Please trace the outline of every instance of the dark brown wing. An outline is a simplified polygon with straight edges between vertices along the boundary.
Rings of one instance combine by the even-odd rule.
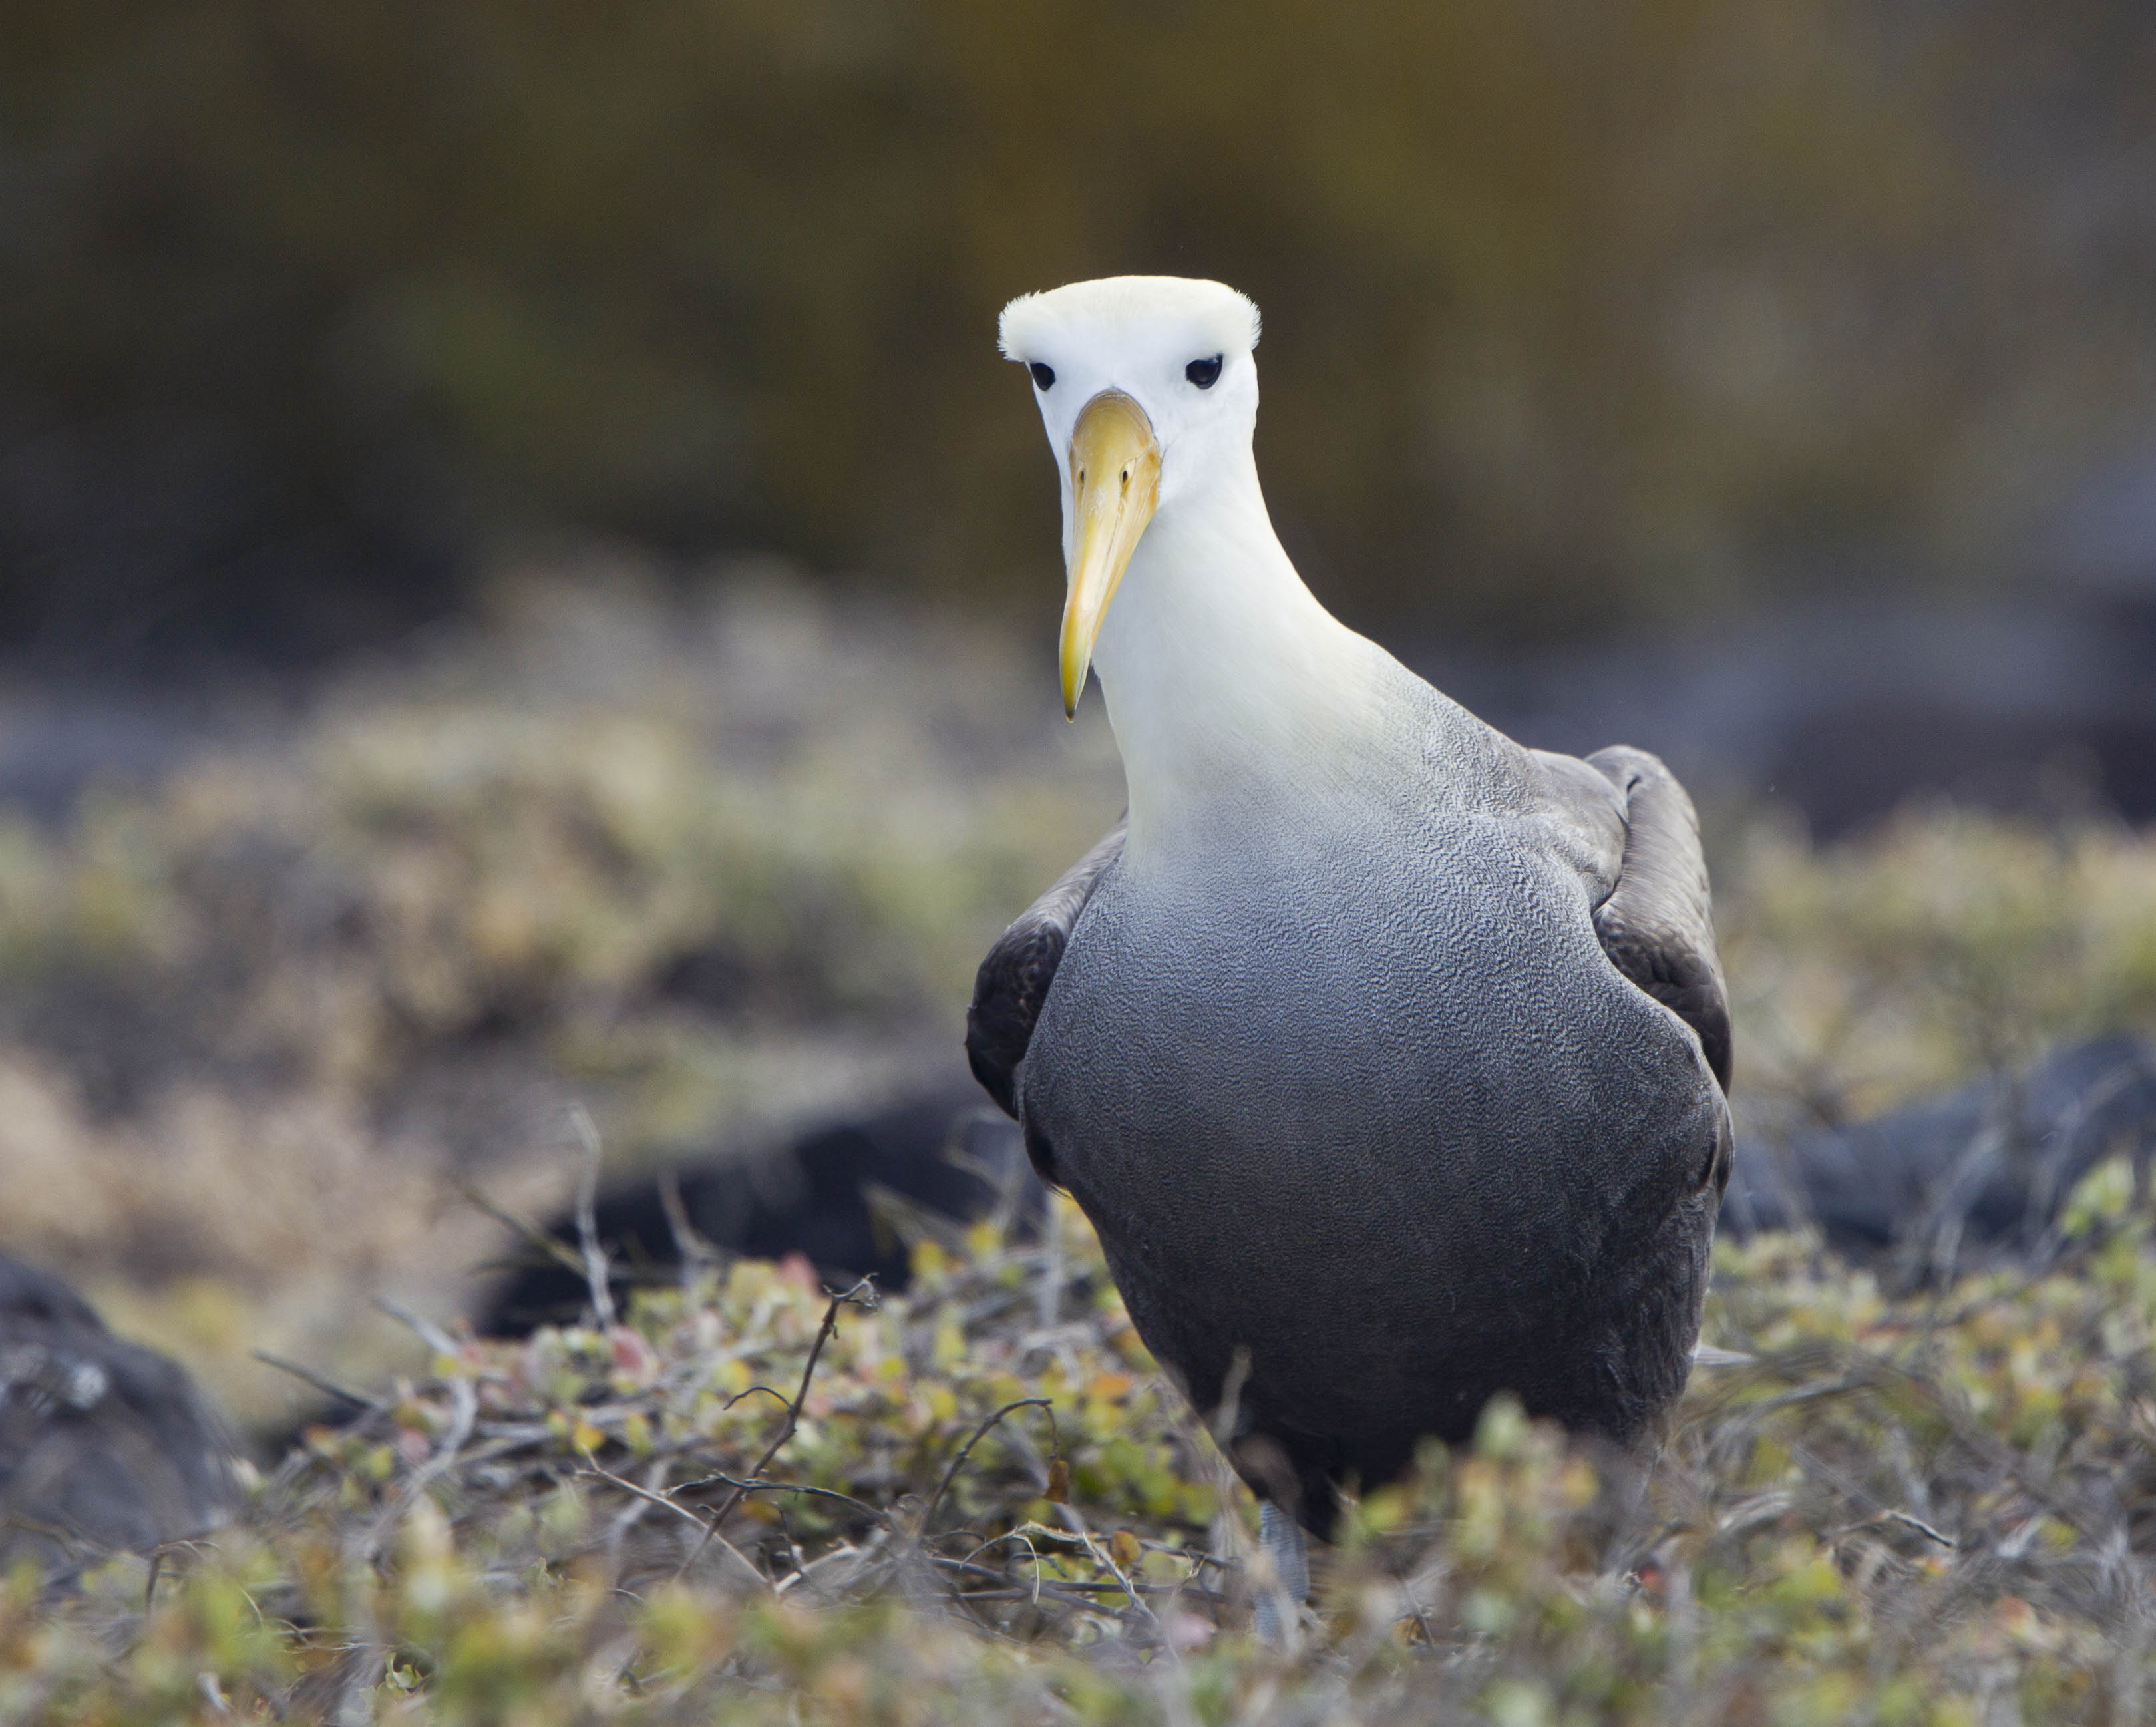
[[[1626,835],[1617,884],[1594,914],[1595,928],[1606,953],[1623,975],[1691,1025],[1700,1039],[1707,1061],[1726,1096],[1732,1082],[1732,1031],[1728,1000],[1714,940],[1708,883],[1692,804],[1681,787],[1657,757],[1635,748],[1616,746],[1586,758],[1617,788],[1624,804]]]
[[[966,1044],[969,1063],[977,1079],[1005,1112],[1016,1118],[1015,1077],[1071,932],[1100,878],[1122,852],[1127,826],[1126,817],[1009,926],[981,964],[968,1015]]]

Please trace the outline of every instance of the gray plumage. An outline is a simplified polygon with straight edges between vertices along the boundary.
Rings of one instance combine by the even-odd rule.
[[[1422,686],[1424,780],[1391,806],[1357,804],[1358,824],[1276,844],[1262,831],[1200,871],[1136,880],[1121,866],[1118,830],[1014,923],[981,968],[968,1043],[983,1082],[1019,1117],[1043,1178],[1066,1187],[1094,1221],[1141,1336],[1209,1411],[1246,1351],[1233,1457],[1255,1488],[1323,1530],[1338,1483],[1396,1474],[1423,1436],[1464,1440],[1494,1392],[1625,1446],[1641,1443],[1682,1388],[1697,1334],[1715,1210],[1728,1170],[1727,1020],[1690,801],[1656,759],[1636,750],[1605,751],[1589,763],[1522,749]]]

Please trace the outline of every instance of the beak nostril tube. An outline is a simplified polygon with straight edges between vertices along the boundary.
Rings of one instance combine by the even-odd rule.
[[[1068,460],[1073,483],[1070,502],[1073,532],[1060,655],[1065,715],[1074,714],[1099,626],[1133,551],[1157,504],[1160,453],[1149,420],[1134,399],[1112,388],[1098,393],[1082,410],[1072,429]],[[1097,488],[1090,483],[1095,465],[1100,465],[1103,481]]]

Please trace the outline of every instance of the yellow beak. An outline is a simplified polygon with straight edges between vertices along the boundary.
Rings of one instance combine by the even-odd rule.
[[[1074,428],[1069,454],[1075,531],[1060,644],[1061,683],[1066,717],[1075,717],[1099,630],[1126,568],[1158,505],[1160,451],[1146,414],[1132,398],[1112,388],[1094,397],[1083,409]]]

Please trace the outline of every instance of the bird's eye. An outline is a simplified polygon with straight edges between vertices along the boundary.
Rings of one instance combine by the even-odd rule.
[[[1209,389],[1218,380],[1223,369],[1224,356],[1217,354],[1210,357],[1192,361],[1186,368],[1186,378],[1199,389]]]
[[[1053,369],[1045,363],[1037,362],[1029,363],[1029,369],[1033,380],[1039,389],[1045,392],[1052,388],[1055,381],[1055,374]]]

